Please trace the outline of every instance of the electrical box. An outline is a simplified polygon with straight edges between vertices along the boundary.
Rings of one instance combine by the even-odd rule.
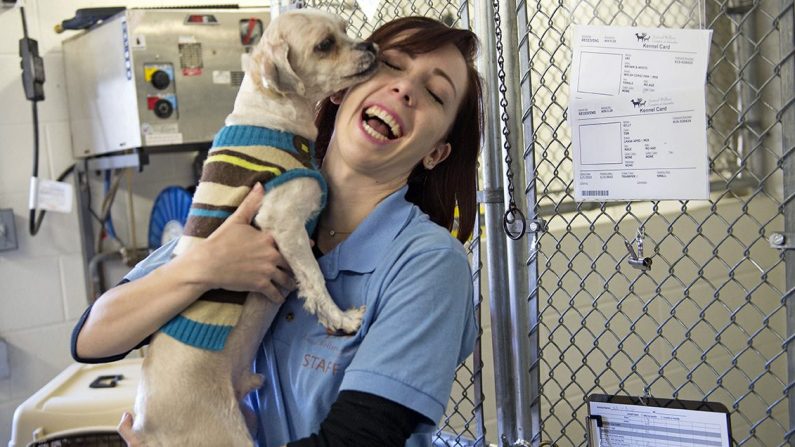
[[[7,344],[4,339],[0,339],[0,380],[4,380],[10,378],[10,368],[8,356],[8,351]]]
[[[12,209],[0,209],[0,251],[15,250],[18,248],[18,244],[13,211]]]
[[[267,8],[175,9],[128,9],[64,41],[63,52],[74,157],[81,158],[136,148],[156,149],[211,142],[233,108],[234,100],[244,74],[243,66],[251,49],[259,40],[271,17]]]

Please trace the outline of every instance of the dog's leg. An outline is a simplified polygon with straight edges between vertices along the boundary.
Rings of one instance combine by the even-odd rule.
[[[255,220],[258,226],[271,232],[282,254],[289,264],[298,283],[298,295],[304,299],[304,306],[307,311],[316,315],[321,324],[331,330],[342,330],[350,334],[358,329],[364,312],[363,308],[353,309],[343,312],[336,305],[325,287],[325,280],[313,255],[305,229],[305,223],[320,208],[321,189],[315,180],[310,178],[298,178],[276,187],[265,195],[260,211]]]
[[[260,388],[261,388],[265,379],[263,374],[256,374],[249,371],[246,371],[239,380],[239,384],[236,385],[235,390],[237,399],[241,401],[251,392]]]

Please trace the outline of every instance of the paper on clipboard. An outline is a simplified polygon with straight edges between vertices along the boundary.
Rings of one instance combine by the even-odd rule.
[[[711,35],[711,30],[692,30],[591,26],[575,26],[573,32],[573,51],[568,118],[572,133],[575,201],[709,199],[709,189],[704,87]]]
[[[602,402],[589,402],[589,412],[592,424],[589,431],[591,433],[590,444],[595,447],[654,447],[662,445],[673,447],[727,447],[731,445],[726,413],[635,405],[630,405]],[[598,418],[599,424],[593,423]]]

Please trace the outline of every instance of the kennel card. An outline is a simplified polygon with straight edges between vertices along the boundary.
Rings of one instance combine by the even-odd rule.
[[[676,400],[672,399],[645,399],[627,396],[591,395],[588,403],[589,417],[588,421],[589,445],[596,447],[656,447],[660,446],[679,447],[731,447],[730,428],[728,409],[720,403]]]
[[[707,199],[709,195],[709,179],[704,96],[703,89],[673,91],[660,94],[645,94],[641,99],[622,96],[602,97],[572,101],[569,108],[569,121],[571,126],[574,169],[574,189],[576,201],[590,201],[690,199]]]
[[[613,96],[620,95],[639,96],[666,91],[704,87],[712,30],[705,30],[574,25],[572,40],[573,50],[570,78],[571,98],[587,98],[597,96]]]

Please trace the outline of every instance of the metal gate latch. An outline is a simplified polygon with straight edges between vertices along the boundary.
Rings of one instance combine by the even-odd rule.
[[[790,250],[795,249],[795,243],[793,243],[795,234],[787,233],[774,233],[769,237],[768,241],[771,247],[772,248],[782,250]]]
[[[631,266],[642,271],[647,271],[651,269],[652,263],[652,259],[648,257],[643,257],[643,238],[644,232],[639,228],[636,238],[631,242],[624,240],[626,248],[627,248],[629,255],[628,261]],[[638,253],[636,254],[633,248],[634,242],[637,242],[638,249]]]

